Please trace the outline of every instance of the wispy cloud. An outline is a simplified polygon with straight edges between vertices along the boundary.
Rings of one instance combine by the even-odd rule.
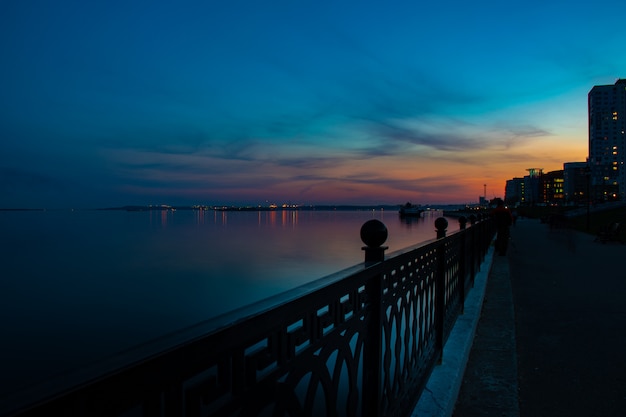
[[[18,194],[49,196],[59,189],[59,201],[70,193],[100,197],[104,201],[138,196],[208,201],[280,198],[313,201],[363,201],[378,199],[390,202],[418,197],[430,200],[472,200],[486,182],[503,190],[507,178],[524,175],[527,165],[557,170],[567,159],[585,160],[586,94],[593,84],[613,82],[626,58],[614,52],[626,41],[619,20],[626,10],[623,2],[610,2],[610,14],[576,5],[565,8],[533,0],[512,15],[507,7],[493,2],[364,5],[358,2],[281,2],[261,8],[225,2],[148,8],[95,3],[57,4],[42,15],[16,1],[0,18],[0,35],[6,66],[0,66],[0,81],[3,93],[0,103],[0,190],[16,199]],[[89,25],[72,17],[89,15]]]

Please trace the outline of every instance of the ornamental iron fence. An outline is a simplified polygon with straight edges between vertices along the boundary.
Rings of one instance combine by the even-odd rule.
[[[169,416],[173,417],[188,416],[408,416],[416,405],[433,369],[441,359],[443,348],[458,315],[462,314],[465,295],[470,289],[495,233],[491,219],[471,216],[469,228],[464,217],[459,219],[460,229],[446,237],[447,219],[436,219],[437,238],[385,256],[386,226],[377,220],[367,221],[361,229],[365,262],[210,322],[211,330],[203,332],[202,326],[178,335],[176,344],[171,340],[160,350],[94,378],[88,378],[69,389],[53,385],[17,399],[5,416]]]

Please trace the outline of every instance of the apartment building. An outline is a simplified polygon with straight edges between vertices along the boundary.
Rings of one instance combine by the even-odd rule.
[[[597,202],[619,200],[626,200],[626,168],[624,164],[626,152],[626,79],[618,79],[614,85],[608,85],[594,86],[588,94],[589,141],[590,192],[592,200]]]

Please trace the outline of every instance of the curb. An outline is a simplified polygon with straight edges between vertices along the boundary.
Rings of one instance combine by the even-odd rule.
[[[494,248],[491,244],[474,282],[474,286],[469,292],[465,301],[464,314],[459,316],[443,349],[443,362],[434,368],[423,392],[410,417],[451,417],[454,411],[455,405],[469,358],[482,308],[488,278],[493,262]]]

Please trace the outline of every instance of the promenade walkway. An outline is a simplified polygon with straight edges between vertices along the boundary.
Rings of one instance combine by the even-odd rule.
[[[522,219],[512,229],[511,245],[506,256],[494,256],[485,291],[482,311],[454,410],[453,417],[502,416],[520,417],[566,416],[605,417],[626,416],[626,245],[596,243],[592,235],[565,229],[552,229],[536,220]]]

